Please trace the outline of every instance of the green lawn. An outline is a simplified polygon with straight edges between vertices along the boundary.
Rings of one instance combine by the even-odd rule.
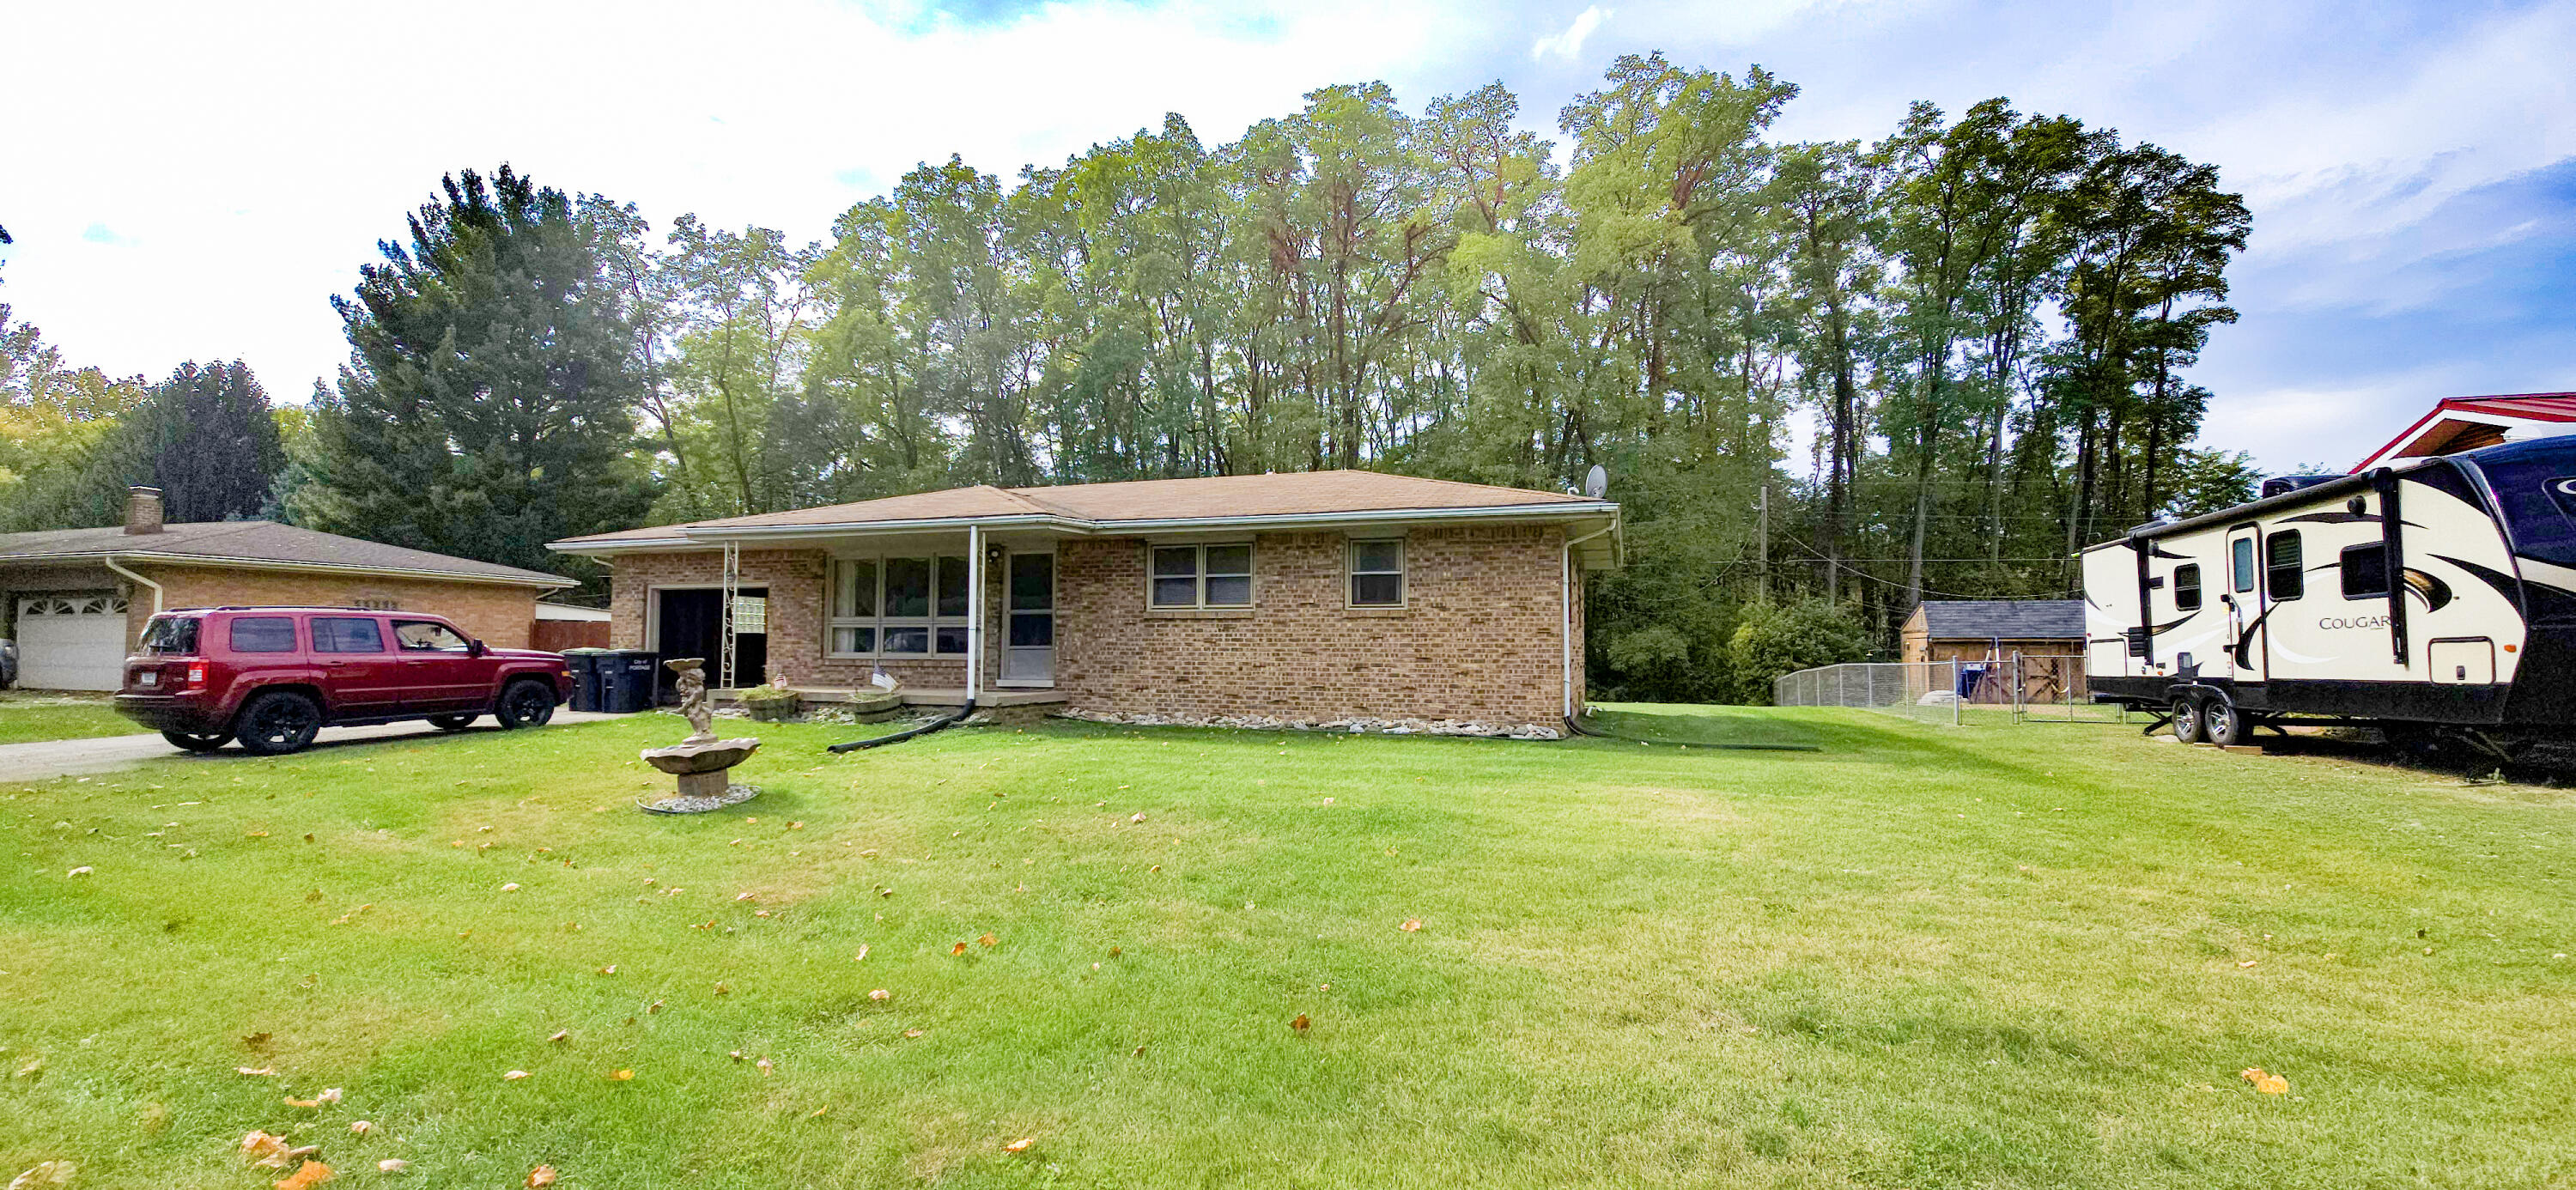
[[[2576,795],[2319,758],[2250,757],[2149,741],[2119,727],[1926,727],[1859,711],[1626,708],[1606,725],[1668,742],[1531,743],[1097,727],[963,728],[870,753],[825,757],[832,729],[776,724],[748,773],[769,792],[734,812],[683,820],[639,815],[631,798],[662,786],[633,753],[681,734],[670,717],[318,749],[288,760],[174,760],[112,776],[0,787],[14,862],[0,878],[0,1177],[53,1158],[80,1162],[79,1186],[266,1187],[233,1151],[253,1127],[316,1144],[346,1182],[377,1183],[379,1159],[410,1160],[417,1186],[511,1186],[545,1162],[571,1187],[1124,1186],[2569,1186],[2576,1171]],[[2287,1077],[2288,1095],[2258,1095],[2238,1074],[2257,1065]],[[1719,742],[1817,743],[1819,752],[1712,750]]]
[[[147,730],[113,711],[108,696],[6,691],[0,693],[0,744],[139,734]]]

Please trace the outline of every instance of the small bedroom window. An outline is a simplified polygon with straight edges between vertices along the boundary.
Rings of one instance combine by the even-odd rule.
[[[2195,610],[2202,606],[2201,567],[2197,562],[2176,567],[2173,580],[2176,610],[2187,611]]]

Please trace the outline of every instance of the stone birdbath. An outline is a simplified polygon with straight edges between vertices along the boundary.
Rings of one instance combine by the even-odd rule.
[[[665,665],[677,675],[676,686],[682,698],[681,712],[694,729],[691,735],[679,745],[642,750],[640,757],[658,769],[677,776],[678,794],[653,803],[637,802],[647,812],[670,814],[703,813],[748,801],[759,794],[757,787],[730,782],[728,772],[751,756],[762,742],[756,738],[717,739],[712,727],[712,711],[705,686],[702,657],[670,660]]]

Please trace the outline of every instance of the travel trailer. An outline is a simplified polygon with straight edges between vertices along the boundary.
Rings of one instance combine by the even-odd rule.
[[[2503,758],[2534,739],[2576,734],[2576,437],[2553,437],[2418,459],[2317,481],[2246,504],[2175,522],[2154,522],[2082,552],[2088,681],[2095,699],[2168,714],[2177,739],[2241,744],[2256,726],[2293,719],[2375,723],[2400,742],[2452,738]]]

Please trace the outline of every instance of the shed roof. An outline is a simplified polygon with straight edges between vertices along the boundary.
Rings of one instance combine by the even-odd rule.
[[[575,580],[540,572],[331,534],[269,521],[168,523],[160,532],[133,534],[119,526],[0,534],[0,563],[85,561],[109,558],[211,565],[329,569],[549,588],[576,586]]]
[[[1928,601],[1920,605],[1928,636],[1934,639],[2079,639],[2085,636],[2083,601],[2075,599],[2050,600]]]

